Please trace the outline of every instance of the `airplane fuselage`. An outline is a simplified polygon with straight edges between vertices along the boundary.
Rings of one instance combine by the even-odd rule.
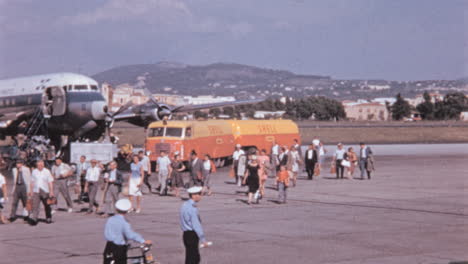
[[[0,80],[0,117],[2,120],[0,123],[0,134],[5,135],[16,135],[18,132],[18,126],[23,121],[28,122],[32,112],[40,110],[48,117],[47,125],[48,133],[53,136],[66,135],[78,137],[86,136],[91,133],[93,137],[100,136],[105,128],[104,124],[105,120],[107,103],[101,93],[97,82],[90,78],[83,75],[70,73],[57,73],[53,74],[40,75],[22,78]]]

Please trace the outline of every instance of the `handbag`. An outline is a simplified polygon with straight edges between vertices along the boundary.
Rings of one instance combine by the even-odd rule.
[[[26,202],[26,210],[30,212],[31,212],[33,208],[32,203],[32,199],[30,198],[28,198]]]
[[[334,163],[332,163],[330,171],[331,174],[335,174],[336,172],[336,167]]]
[[[351,162],[347,160],[342,160],[341,165],[345,167],[349,167],[348,168],[351,166]]]
[[[57,198],[53,196],[49,196],[51,197],[47,198],[47,204],[50,205],[56,205],[57,203]]]
[[[257,200],[263,199],[262,198],[262,194],[261,196],[260,190],[257,190],[254,195],[254,199]]]
[[[316,165],[314,169],[314,176],[316,176],[320,175],[320,166]]]

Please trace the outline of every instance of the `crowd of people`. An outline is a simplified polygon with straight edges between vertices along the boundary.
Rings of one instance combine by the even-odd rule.
[[[20,201],[23,206],[22,218],[31,225],[37,225],[41,204],[45,212],[45,223],[52,223],[52,216],[58,211],[57,202],[59,198],[64,198],[67,207],[65,211],[69,213],[83,210],[75,210],[77,204],[88,203],[86,210],[87,214],[97,213],[103,217],[112,217],[132,212],[139,214],[142,210],[141,203],[144,187],[148,188],[146,194],[157,194],[165,196],[172,192],[174,197],[181,197],[181,189],[186,189],[191,199],[188,204],[184,204],[181,214],[181,227],[184,232],[184,241],[189,259],[199,259],[199,253],[194,248],[194,241],[206,243],[205,237],[201,237],[201,226],[187,227],[189,222],[193,224],[184,214],[195,217],[192,208],[202,195],[211,196],[214,192],[212,184],[212,174],[216,172],[216,167],[211,157],[206,154],[201,157],[193,150],[189,162],[183,162],[180,153],[168,153],[162,150],[156,161],[154,170],[157,176],[158,187],[153,188],[150,179],[152,172],[151,163],[147,153],[141,151],[136,154],[129,148],[123,147],[117,159],[105,165],[92,158],[88,163],[87,156],[82,156],[77,164],[66,164],[61,158],[57,158],[50,167],[42,160],[38,160],[32,168],[27,167],[24,160],[18,159],[11,171],[13,178],[11,209],[8,221],[3,213],[4,204],[9,198],[5,177],[0,174],[0,220],[4,223],[13,222],[18,219],[17,211]],[[232,164],[228,175],[233,178],[238,186],[245,186],[247,190],[247,205],[258,203],[264,195],[268,178],[274,178],[274,187],[278,192],[277,204],[287,203],[287,190],[291,187],[295,187],[299,176],[303,170],[307,173],[307,179],[312,180],[320,176],[323,172],[326,151],[323,142],[316,137],[303,153],[297,138],[289,145],[280,146],[277,142],[273,142],[271,150],[245,149],[238,143],[232,155]],[[352,146],[346,149],[340,142],[332,156],[331,171],[339,179],[343,179],[346,171],[346,178],[353,179],[356,168],[361,169],[361,179],[371,179],[371,172],[375,169],[372,149],[361,142],[359,153],[354,152]],[[119,239],[117,244],[106,245],[106,252],[119,249],[122,243]],[[120,195],[128,198],[125,202],[118,199]],[[188,182],[184,182],[184,173],[188,173]],[[136,241],[144,241],[141,237],[134,235]],[[112,218],[114,223],[110,226],[123,221]],[[102,197],[96,197],[100,188],[102,192]],[[112,233],[106,226],[106,234]],[[74,193],[77,199],[72,200]]]

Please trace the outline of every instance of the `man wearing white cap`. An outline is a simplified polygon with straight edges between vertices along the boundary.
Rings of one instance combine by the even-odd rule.
[[[127,199],[121,199],[116,202],[115,206],[117,214],[109,218],[106,223],[105,228],[104,235],[107,242],[103,255],[104,255],[104,264],[108,264],[112,263],[117,264],[127,264],[127,244],[128,240],[131,240],[149,245],[153,243],[149,240],[146,240],[139,234],[133,231],[130,224],[126,221],[125,216],[131,208],[131,202]]]
[[[206,247],[210,245],[210,243],[206,241],[198,211],[197,204],[201,199],[202,186],[195,186],[188,189],[187,192],[189,193],[190,199],[183,204],[180,211],[180,225],[183,232],[183,239],[184,245],[186,249],[186,253],[185,264],[196,264],[200,263],[199,244],[201,240],[201,247]]]

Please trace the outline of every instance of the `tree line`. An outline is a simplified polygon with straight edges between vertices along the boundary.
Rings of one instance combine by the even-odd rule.
[[[311,96],[309,97],[294,99],[287,97],[284,103],[279,99],[270,98],[260,103],[247,105],[233,106],[228,106],[221,108],[214,108],[207,111],[195,111],[193,114],[195,118],[206,118],[209,116],[218,117],[221,115],[231,118],[236,118],[240,119],[244,116],[253,119],[256,111],[266,111],[270,112],[285,111],[283,118],[298,120],[304,120],[311,119],[325,121],[337,121],[346,119],[345,109],[340,101],[321,96]],[[423,95],[424,101],[415,107],[411,105],[401,94],[396,94],[396,101],[392,104],[387,103],[387,109],[391,113],[392,119],[398,121],[411,116],[412,112],[419,112],[423,120],[442,120],[459,119],[461,112],[468,111],[468,100],[464,94],[460,92],[455,92],[447,93],[442,100],[433,100],[428,92]]]
[[[464,94],[460,92],[455,92],[447,93],[442,100],[433,100],[429,93],[426,91],[423,95],[424,101],[413,108],[399,93],[396,97],[396,101],[393,105],[389,106],[393,120],[402,120],[403,118],[411,116],[411,111],[418,111],[423,120],[459,120],[461,112],[468,110],[468,100]]]
[[[221,108],[216,108],[210,109],[208,113],[201,111],[195,111],[193,114],[195,118],[207,118],[208,115],[215,116],[225,115],[231,118],[241,118],[243,114],[249,118],[253,118],[256,111],[265,111],[272,112],[283,111],[285,112],[283,116],[285,118],[296,120],[302,120],[311,119],[327,121],[328,120],[341,120],[346,118],[344,107],[339,101],[321,96],[317,97],[311,96],[306,98],[294,99],[287,97],[284,103],[279,99],[274,99],[270,98],[260,103],[247,105],[233,106],[228,106]]]

